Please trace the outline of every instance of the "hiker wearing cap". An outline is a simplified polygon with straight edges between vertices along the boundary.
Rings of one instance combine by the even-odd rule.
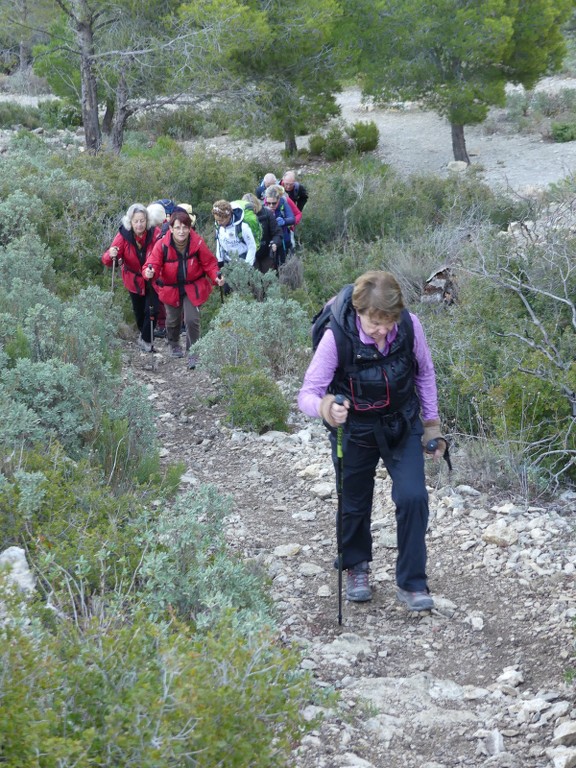
[[[264,274],[276,266],[276,255],[283,248],[282,239],[282,233],[277,223],[276,218],[272,210],[264,206],[261,201],[257,199],[255,195],[251,193],[246,193],[242,198],[254,210],[262,229],[261,242],[256,252],[255,265],[258,270]]]
[[[400,286],[394,276],[385,271],[369,271],[339,292],[325,315],[325,325],[298,397],[299,409],[311,417],[321,417],[329,430],[335,468],[338,474],[338,430],[342,428],[342,475],[338,485],[342,490],[342,568],[348,570],[346,592],[348,600],[359,602],[370,600],[369,565],[372,560],[371,518],[376,468],[381,458],[392,481],[392,496],[396,509],[397,543],[396,578],[398,600],[414,611],[431,609],[434,604],[427,586],[425,539],[429,513],[424,467],[424,446],[434,443],[434,459],[444,455],[447,444],[440,431],[435,373],[430,351],[419,319],[405,308]]]
[[[308,193],[305,187],[301,183],[296,180],[296,173],[292,170],[287,170],[279,183],[284,189],[288,197],[294,202],[298,209],[302,212],[308,200]]]
[[[200,316],[199,307],[205,303],[215,285],[223,286],[224,280],[218,276],[218,265],[216,259],[203,240],[192,228],[191,218],[185,210],[175,210],[170,217],[169,230],[155,245],[143,268],[143,275],[145,279],[153,281],[161,300],[165,303],[167,317],[166,321],[167,337],[173,358],[184,358],[184,352],[180,344],[180,332],[183,321],[186,332],[186,349],[189,353],[187,366],[191,369],[196,368],[197,358],[193,351],[193,346],[200,336]]]
[[[119,229],[111,245],[102,256],[102,261],[105,266],[112,268],[115,262],[121,267],[122,282],[130,294],[135,320],[140,334],[137,343],[143,351],[151,352],[153,342],[150,316],[156,321],[158,310],[158,297],[155,291],[148,287],[142,273],[142,267],[152,250],[160,234],[158,227],[151,225],[146,207],[136,202],[130,206],[123,217]]]
[[[230,261],[235,256],[247,262],[250,266],[254,266],[256,254],[256,242],[250,226],[243,219],[243,211],[239,208],[234,209],[229,201],[219,200],[213,204],[212,211],[216,227],[216,256],[219,267]]]
[[[158,237],[162,237],[162,233],[166,231],[168,224],[165,209],[161,203],[152,203],[147,206],[148,220],[151,226],[158,227]],[[156,318],[156,323],[154,329],[154,338],[166,339],[166,311],[163,303],[159,300],[158,305],[158,312]],[[166,228],[163,227],[166,223]]]

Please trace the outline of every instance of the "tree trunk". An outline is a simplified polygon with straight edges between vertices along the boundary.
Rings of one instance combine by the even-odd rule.
[[[470,159],[467,152],[464,131],[464,126],[451,123],[452,146],[454,158],[456,160],[465,162],[470,166]]]
[[[31,50],[29,43],[21,40],[19,44],[19,71],[23,73],[29,71],[32,59]]]
[[[284,125],[284,137],[285,151],[288,156],[296,155],[297,151],[297,147],[295,134],[291,122],[286,121]]]
[[[75,11],[73,19],[80,51],[81,99],[82,118],[85,135],[86,148],[91,155],[100,152],[102,141],[98,113],[97,83],[92,64],[94,51],[93,28],[94,21],[90,10],[85,0],[74,0],[73,5]]]
[[[115,102],[111,99],[107,99],[106,104],[106,108],[104,116],[102,122],[102,132],[107,135],[111,134],[114,115],[115,109]]]
[[[111,141],[113,153],[120,154],[123,143],[123,136],[126,122],[131,113],[128,107],[128,92],[124,70],[121,70],[116,91],[116,109],[112,126]]]

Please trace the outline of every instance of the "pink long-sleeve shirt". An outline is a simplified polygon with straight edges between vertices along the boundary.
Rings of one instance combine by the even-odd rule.
[[[338,366],[338,354],[335,338],[332,331],[328,326],[308,367],[298,397],[298,408],[309,417],[318,417],[320,401],[324,396]],[[415,376],[415,387],[420,400],[422,417],[425,421],[439,418],[436,380],[433,362],[421,323],[415,315],[410,313],[414,329],[414,353],[418,366],[418,370]],[[396,337],[398,329],[396,324],[388,334],[382,354],[387,355],[391,345]],[[374,340],[366,335],[362,329],[358,316],[356,314],[356,324],[361,340],[364,344],[376,346]]]

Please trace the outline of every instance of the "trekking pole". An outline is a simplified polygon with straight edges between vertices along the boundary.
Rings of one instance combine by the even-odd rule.
[[[114,294],[115,280],[116,257],[115,256],[112,260],[112,268],[111,289],[111,293]]]
[[[220,290],[221,304],[224,304],[224,287],[222,286],[220,286]],[[222,277],[222,273],[220,269],[217,274],[217,278],[219,279]]]
[[[154,303],[153,298],[154,290],[150,284],[148,283],[147,287],[148,291],[149,312],[150,332],[150,345],[151,347],[150,352],[155,352],[154,347]]]
[[[338,572],[338,624],[342,626],[342,593],[343,571],[343,545],[342,541],[343,533],[343,427],[338,425],[337,432],[337,498],[338,502],[337,509],[337,550]],[[338,394],[335,398],[335,402],[339,405],[343,405],[345,401],[344,395]]]

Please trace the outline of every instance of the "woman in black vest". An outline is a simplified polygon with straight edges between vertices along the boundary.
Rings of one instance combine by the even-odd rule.
[[[336,437],[338,428],[343,427],[342,539],[342,567],[348,571],[346,593],[348,599],[359,602],[370,600],[369,565],[372,559],[371,516],[376,466],[382,458],[392,481],[392,498],[396,506],[398,552],[396,566],[397,598],[411,610],[420,611],[434,607],[427,585],[425,536],[428,523],[428,498],[425,481],[423,446],[433,439],[439,440],[434,456],[440,458],[447,446],[441,435],[434,367],[420,321],[405,309],[400,286],[389,272],[372,271],[366,273],[341,291],[332,303],[332,317],[309,365],[298,399],[300,409],[309,416],[322,418],[330,431],[334,463],[337,470]],[[344,404],[336,403],[336,395],[340,395]]]

